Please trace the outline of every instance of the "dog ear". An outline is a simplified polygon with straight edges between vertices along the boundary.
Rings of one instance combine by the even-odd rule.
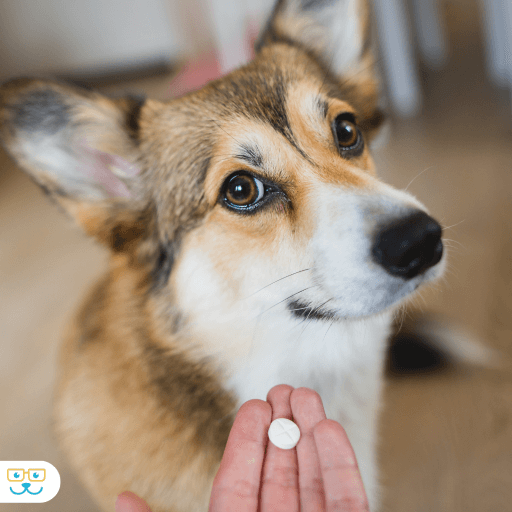
[[[267,46],[280,43],[291,44],[304,50],[315,57],[322,65],[326,73],[334,77],[347,97],[361,112],[367,123],[377,123],[380,112],[378,108],[380,84],[375,62],[371,38],[370,10],[367,0],[279,0],[259,41],[256,45],[256,50],[260,51]]]
[[[91,91],[47,80],[17,79],[4,84],[0,89],[0,138],[7,150],[19,165],[59,204],[75,218],[88,234],[95,236],[108,244],[116,245],[115,228],[128,234],[130,224],[135,223],[140,231],[143,206],[143,194],[139,178],[138,155],[138,130],[143,101],[135,98],[110,99]]]

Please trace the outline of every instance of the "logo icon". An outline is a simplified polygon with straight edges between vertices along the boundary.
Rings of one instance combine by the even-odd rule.
[[[21,468],[13,469],[12,468],[7,470],[7,478],[9,482],[23,482],[25,479],[25,474],[30,482],[21,483],[22,488],[23,486],[23,491],[17,492],[10,486],[10,491],[14,494],[19,495],[23,494],[27,492],[32,495],[36,495],[42,492],[44,486],[40,486],[39,490],[35,492],[31,492],[30,488],[34,482],[43,482],[46,478],[46,471],[44,468],[36,469],[31,469],[25,470]]]
[[[51,500],[59,491],[61,482],[59,473],[53,465],[44,461],[0,461],[0,503],[42,503]]]

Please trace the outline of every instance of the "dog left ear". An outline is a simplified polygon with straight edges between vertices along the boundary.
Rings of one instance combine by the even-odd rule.
[[[17,79],[0,86],[0,139],[13,158],[41,187],[50,196],[73,217],[84,230],[115,250],[122,249],[122,240],[134,239],[136,233],[142,232],[143,205],[138,163],[138,123],[144,101],[133,98],[112,99],[88,90],[49,80]]]
[[[256,46],[257,51],[274,44],[285,43],[299,47],[311,54],[322,64],[328,74],[333,75],[349,101],[357,107],[361,117],[369,124],[374,123],[380,124],[379,116],[382,116],[378,107],[380,92],[380,82],[375,62],[371,39],[370,9],[367,0],[279,0],[276,5],[266,28]]]

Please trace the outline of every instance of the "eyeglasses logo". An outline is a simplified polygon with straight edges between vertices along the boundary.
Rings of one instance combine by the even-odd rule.
[[[0,461],[0,503],[40,503],[49,501],[57,494],[60,488],[60,476],[57,470],[52,464],[42,461]]]

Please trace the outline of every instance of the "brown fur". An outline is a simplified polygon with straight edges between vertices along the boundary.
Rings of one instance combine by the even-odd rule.
[[[11,82],[0,89],[0,127],[3,143],[20,164],[89,233],[112,250],[108,273],[88,296],[66,338],[60,365],[61,371],[55,411],[56,426],[65,449],[86,486],[105,510],[113,510],[116,495],[128,489],[143,496],[155,512],[206,510],[211,488],[236,411],[236,400],[225,388],[225,377],[216,363],[198,356],[203,340],[187,338],[187,319],[178,308],[180,288],[172,269],[179,268],[185,255],[196,249],[209,254],[218,274],[235,298],[242,293],[236,288],[243,272],[243,262],[254,257],[278,260],[275,247],[305,246],[312,231],[308,190],[318,182],[370,189],[375,171],[367,147],[360,157],[343,161],[332,141],[330,123],[340,112],[353,112],[361,125],[367,145],[382,117],[377,105],[378,82],[372,68],[373,58],[367,46],[359,66],[340,81],[319,56],[319,49],[293,43],[304,28],[304,20],[281,21],[278,13],[271,31],[264,36],[261,50],[252,63],[194,93],[165,104],[148,99],[143,105],[132,99],[109,99],[59,83],[25,80]],[[55,122],[50,128],[61,134],[72,129],[92,139],[95,150],[118,155],[140,170],[138,179],[123,179],[132,197],[94,198],[61,184],[53,172],[46,171],[37,154],[28,154],[23,143],[48,128],[41,118],[43,114]],[[220,184],[233,170],[252,170],[281,183],[291,202],[278,201],[255,217],[235,216],[217,202]],[[272,155],[273,161],[263,160],[257,169],[240,156],[240,141],[252,134],[264,141],[263,155]],[[311,96],[319,99],[306,118],[300,105]],[[42,114],[26,105],[46,98],[48,105]],[[234,256],[231,246],[240,249]]]

